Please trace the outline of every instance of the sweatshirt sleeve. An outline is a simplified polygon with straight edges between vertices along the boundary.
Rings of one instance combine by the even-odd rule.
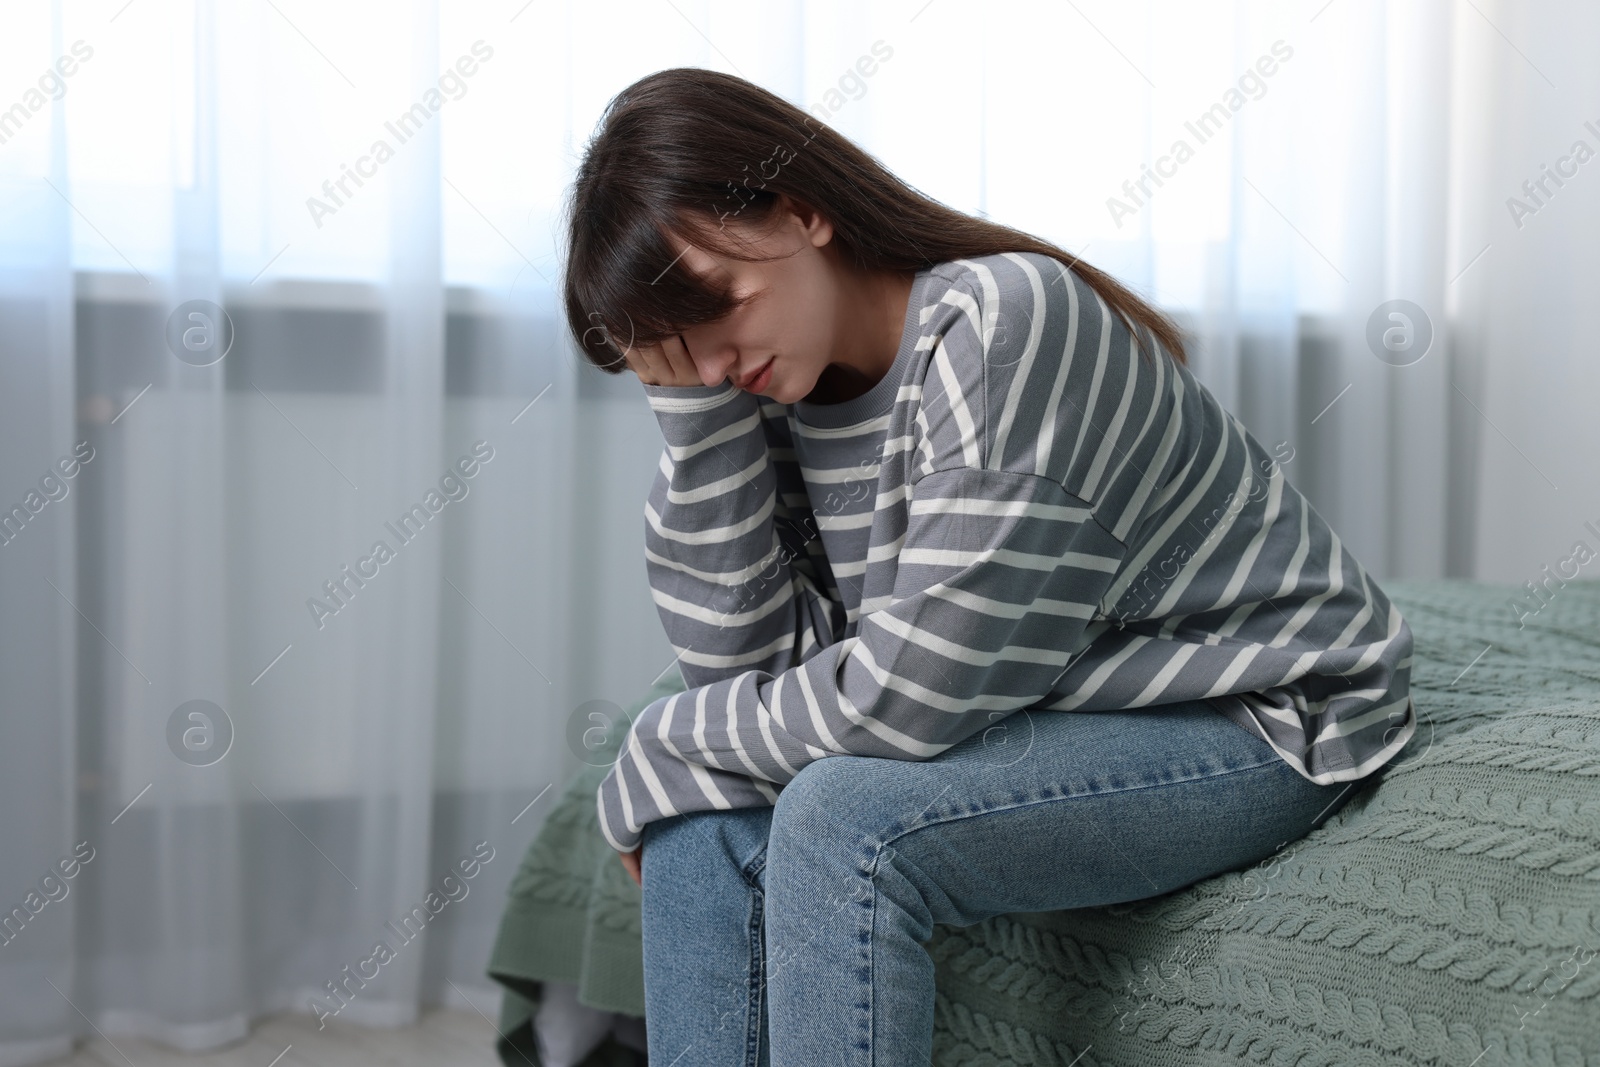
[[[726,382],[710,387],[644,386],[666,442],[645,508],[645,549],[648,584],[686,685],[691,689],[755,669],[778,674],[832,643],[843,627],[843,608],[828,591],[801,529],[810,510],[797,503],[805,490],[797,470],[785,472],[773,454],[758,398]]]
[[[914,482],[895,588],[888,606],[862,615],[857,633],[782,669],[752,668],[653,702],[637,718],[597,796],[602,831],[614,849],[631,852],[650,821],[690,811],[771,805],[781,787],[812,761],[837,753],[925,761],[1007,715],[1041,702],[1087,640],[1085,631],[1127,550],[1101,523],[1090,504],[1040,475],[963,466],[929,472]]]

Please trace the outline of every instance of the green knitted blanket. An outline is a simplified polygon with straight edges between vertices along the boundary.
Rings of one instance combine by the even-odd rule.
[[[936,963],[935,1067],[1222,1065],[1372,1065],[1600,1067],[1600,809],[1600,581],[1572,581],[1519,627],[1516,588],[1458,579],[1384,583],[1416,635],[1412,682],[1421,729],[1380,781],[1364,784],[1326,824],[1256,867],[1223,874],[1161,897],[1109,907],[1000,916],[968,928],[937,927],[928,948]],[[638,891],[597,830],[594,793],[605,768],[593,766],[572,778],[529,851],[512,887],[488,973],[506,986],[500,1053],[506,1064],[538,1063],[529,1025],[541,980],[576,983],[583,1003],[636,1015],[643,1013]],[[630,1063],[624,1050],[608,1041],[586,1064]],[[639,699],[632,712],[683,685],[675,673]]]

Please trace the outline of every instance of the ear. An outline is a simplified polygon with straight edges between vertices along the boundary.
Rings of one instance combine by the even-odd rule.
[[[778,193],[782,211],[794,217],[797,224],[808,241],[813,245],[819,248],[829,243],[833,234],[833,228],[830,221],[818,210],[810,205],[783,193]]]

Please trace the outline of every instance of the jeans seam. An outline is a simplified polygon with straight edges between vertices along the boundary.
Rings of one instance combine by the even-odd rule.
[[[764,995],[765,951],[763,941],[763,926],[764,901],[760,893],[751,894],[752,905],[749,926],[751,967],[747,979],[748,986],[747,1005],[747,1046],[746,1061],[747,1067],[757,1067],[759,1060],[760,1029],[765,1010]]]
[[[1160,782],[1051,797],[1043,797],[1032,801],[988,808],[974,812],[958,812],[946,817],[935,818],[908,828],[878,841],[878,850],[914,831],[931,826],[1001,811],[1008,811],[1062,800],[1106,796],[1198,781],[1224,778],[1236,774],[1272,766],[1282,762],[1274,753],[1272,757],[1250,767],[1239,767],[1213,774],[1202,774],[1167,782]]]
[[[875,1009],[876,923],[876,908],[879,892],[876,883],[877,866],[883,847],[881,843],[876,848],[867,881],[872,890],[868,895],[865,922],[865,938],[867,962],[865,1021],[867,1051],[865,1067],[874,1067],[876,1059]]]

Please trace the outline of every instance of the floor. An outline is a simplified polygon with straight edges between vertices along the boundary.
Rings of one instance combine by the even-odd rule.
[[[113,1044],[98,1036],[79,1046],[73,1058],[53,1061],[49,1067],[338,1067],[437,1067],[441,1064],[464,1067],[501,1067],[493,1046],[497,1034],[489,1021],[469,1010],[438,1010],[427,1012],[417,1026],[394,1029],[374,1029],[331,1020],[319,1031],[312,1013],[292,1013],[261,1021],[246,1040],[206,1053],[183,1053],[144,1040],[118,1037]]]

